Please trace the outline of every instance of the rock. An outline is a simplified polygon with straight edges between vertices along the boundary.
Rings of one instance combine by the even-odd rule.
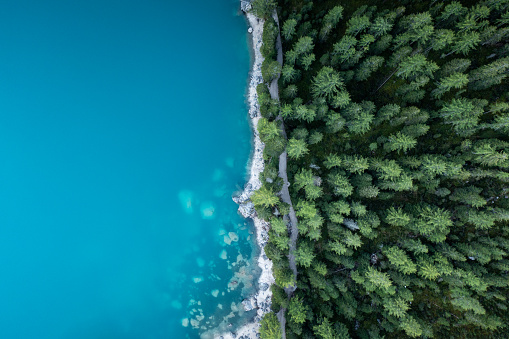
[[[253,217],[255,214],[255,210],[254,205],[251,201],[244,203],[239,205],[239,211],[243,217],[248,218]]]
[[[229,232],[228,235],[231,240],[231,241],[236,242],[240,239],[239,238],[238,235],[234,232]]]
[[[378,258],[376,254],[374,252],[371,256],[370,261],[372,265],[376,265],[378,262]]]
[[[321,187],[322,181],[321,177],[315,176],[313,178],[314,182],[313,183],[314,185],[319,187],[320,185]]]
[[[253,32],[253,28],[251,27],[248,28],[248,33],[252,34],[251,33]]]
[[[252,9],[250,8],[252,7],[250,2],[248,1],[242,0],[241,3],[241,9],[242,11],[247,13],[247,12]]]
[[[250,311],[256,308],[256,301],[253,296],[249,299],[244,299],[242,302],[243,306],[245,311]]]

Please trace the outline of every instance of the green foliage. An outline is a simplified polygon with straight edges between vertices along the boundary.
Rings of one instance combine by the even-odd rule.
[[[279,201],[278,197],[268,188],[266,186],[262,186],[259,190],[255,191],[255,193],[251,196],[251,200],[255,206],[271,207],[276,205]]]
[[[409,150],[415,147],[417,143],[416,139],[413,137],[400,132],[395,133],[397,134],[390,135],[385,145],[384,146],[387,150],[392,151],[396,151],[399,153],[401,151],[405,153]]]
[[[263,28],[263,34],[262,39],[263,43],[261,48],[261,52],[264,58],[268,58],[270,59],[274,58],[276,53],[275,48],[275,44],[278,33],[278,27],[276,23],[272,17],[271,17],[265,21]]]
[[[295,285],[295,278],[292,271],[289,267],[274,267],[273,271],[276,284],[284,288],[290,287]]]
[[[292,38],[295,33],[295,32],[297,25],[297,20],[293,19],[288,19],[283,23],[281,34],[284,39],[289,40]]]
[[[306,317],[307,307],[303,304],[303,300],[299,297],[296,296],[291,299],[288,310],[288,313],[292,321],[298,324],[304,323],[306,321]]]
[[[287,150],[289,158],[298,159],[300,158],[309,152],[305,141],[292,138],[288,141]]]
[[[263,78],[266,83],[270,83],[274,79],[278,78],[282,70],[282,68],[281,64],[277,61],[269,59],[265,59],[262,64],[261,69]]]
[[[401,329],[403,329],[408,336],[413,338],[422,336],[422,329],[420,324],[411,316],[407,316],[401,320],[400,325]]]
[[[255,15],[260,18],[268,18],[272,13],[276,7],[277,2],[273,0],[253,0],[251,3],[252,8],[251,9],[254,15]]]
[[[313,50],[314,46],[313,39],[309,36],[304,36],[299,39],[295,44],[293,49],[296,53],[298,55],[309,53]]]
[[[469,135],[473,133],[473,129],[479,124],[479,118],[483,112],[483,108],[475,105],[475,101],[463,98],[455,99],[443,105],[440,111],[440,115],[445,121],[445,123],[452,125],[457,134],[462,135]]]
[[[370,25],[370,21],[368,16],[364,15],[365,16],[355,16],[350,19],[347,24],[347,28],[346,33],[350,35],[355,36],[367,29]]]
[[[348,179],[348,178],[341,174],[336,172],[335,173],[333,172],[327,177],[327,181],[331,186],[335,195],[340,195],[344,197],[346,197],[350,196],[353,192],[353,187],[350,183]]]
[[[443,96],[447,92],[454,88],[458,89],[464,87],[468,82],[468,78],[466,74],[456,72],[441,79],[441,81],[437,83],[437,88],[431,92],[432,96],[439,98]]]
[[[414,273],[418,270],[416,266],[404,251],[398,248],[393,246],[393,247],[386,248],[383,252],[386,256],[392,265],[396,266],[396,269],[404,274],[409,274]]]
[[[366,58],[360,65],[358,70],[357,71],[356,76],[356,80],[361,81],[366,80],[370,77],[372,73],[377,71],[382,65],[384,61],[384,58],[380,56],[373,56]]]
[[[392,283],[388,274],[384,272],[381,272],[371,266],[369,266],[365,273],[364,287],[365,287],[367,291],[371,291],[372,292],[378,289],[384,293],[390,294],[394,294],[393,290],[391,289]]]
[[[260,322],[260,335],[262,339],[281,339],[282,335],[281,326],[275,314],[270,312],[264,315]]]
[[[312,92],[315,97],[323,97],[332,98],[333,96],[338,94],[340,89],[342,89],[344,85],[338,73],[331,68],[332,67],[323,67],[313,79],[312,86]]]
[[[300,242],[297,247],[297,249],[295,253],[295,259],[298,264],[304,267],[310,267],[313,260],[315,256],[314,253],[314,248],[311,243],[307,242]]]
[[[406,313],[410,308],[410,307],[407,302],[403,299],[398,297],[394,298],[385,298],[383,302],[383,306],[385,310],[389,313],[390,316],[393,316],[399,318],[403,318],[408,314]]]
[[[284,58],[281,86],[281,104],[273,101],[264,88],[259,95],[260,110],[264,119],[259,126],[260,135],[268,147],[265,156],[276,153],[285,142],[272,120],[280,113],[287,135],[289,189],[298,222],[298,237],[293,259],[289,249],[288,227],[281,218],[273,218],[266,254],[274,260],[274,274],[277,285],[297,287],[289,303],[281,288],[273,299],[274,310],[287,306],[287,337],[294,338],[504,337],[504,324],[509,323],[508,307],[509,235],[509,204],[506,198],[509,179],[509,98],[507,91],[509,68],[509,48],[504,44],[509,38],[509,4],[507,0],[464,1],[384,2],[368,0],[352,3],[280,1]],[[283,203],[256,205],[270,219]],[[288,258],[296,260],[298,275],[294,276],[288,265]],[[270,184],[272,190],[280,189],[278,184]],[[262,178],[271,178],[268,170]]]
[[[320,38],[322,41],[326,39],[332,30],[338,23],[342,18],[343,16],[343,7],[341,6],[335,6],[325,15],[322,21],[322,26],[320,30]]]
[[[396,75],[404,79],[414,78],[418,75],[427,75],[428,77],[432,77],[434,72],[440,68],[432,61],[428,61],[424,55],[420,54],[415,55],[406,57],[399,65]]]

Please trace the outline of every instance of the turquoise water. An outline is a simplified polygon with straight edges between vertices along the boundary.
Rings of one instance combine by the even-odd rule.
[[[239,4],[236,0],[179,2],[173,1],[98,1],[18,0],[3,1],[0,18],[0,337],[5,338],[193,338],[206,329],[213,327],[234,309],[249,289],[249,278],[243,284],[237,270],[249,276],[255,273],[247,258],[252,258],[251,228],[238,214],[230,196],[245,183],[250,146],[250,134],[244,97],[249,66],[245,19],[237,13]],[[235,323],[251,315],[236,311],[227,322]]]

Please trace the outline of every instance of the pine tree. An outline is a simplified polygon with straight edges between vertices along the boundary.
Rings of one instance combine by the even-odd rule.
[[[338,42],[333,45],[332,58],[333,64],[342,63],[348,61],[355,56],[356,52],[355,46],[357,45],[358,41],[354,36],[344,35]]]
[[[274,60],[272,61],[269,59],[265,59],[262,65],[261,69],[263,78],[266,83],[270,83],[273,80],[279,77],[279,75],[281,72],[282,68],[280,63]]]
[[[350,35],[355,36],[362,32],[368,28],[370,27],[370,21],[368,16],[364,15],[365,16],[353,16],[349,21],[348,19],[346,34]]]
[[[401,151],[406,153],[409,150],[415,147],[417,143],[416,139],[413,137],[400,132],[389,136],[387,141],[383,147],[389,151],[397,151],[398,153]]]
[[[251,9],[252,11],[255,15],[256,16],[260,18],[268,18],[276,7],[276,1],[272,0],[254,0],[251,4]]]
[[[478,125],[479,119],[483,112],[483,108],[476,107],[473,101],[465,98],[461,98],[459,99],[453,99],[449,102],[444,104],[439,113],[447,124],[452,124],[457,134],[464,135],[468,135],[473,132],[473,128]]]
[[[443,96],[447,92],[454,88],[458,89],[464,87],[468,82],[468,78],[466,74],[456,72],[448,76],[443,78],[438,82],[436,83],[437,87],[431,93],[435,98],[439,98]]]
[[[370,34],[372,35],[376,38],[378,38],[385,35],[391,31],[393,27],[393,23],[386,17],[377,17],[371,25],[369,31]]]
[[[359,68],[356,73],[356,80],[361,81],[367,80],[371,75],[372,73],[377,71],[382,65],[384,61],[384,58],[379,56],[374,56],[366,58],[360,65]]]
[[[288,309],[288,313],[292,321],[298,324],[304,323],[306,320],[306,316],[307,308],[300,297],[296,296],[295,296],[291,299],[290,304]]]
[[[284,39],[288,40],[292,39],[292,38],[295,33],[297,25],[297,21],[294,19],[289,19],[285,21],[282,27],[281,35],[285,38]]]
[[[451,45],[453,43],[455,35],[454,36],[454,31],[446,29],[438,29],[440,30],[435,30],[435,31],[432,38],[431,37],[431,41],[429,49],[433,49],[435,51],[439,51],[444,49]]]
[[[288,141],[287,149],[289,158],[298,159],[307,154],[309,151],[307,147],[306,143],[304,140],[300,140],[294,139],[293,138]]]
[[[411,219],[411,217],[400,209],[396,209],[392,207],[387,211],[388,213],[386,218],[386,222],[392,225],[397,226],[401,226],[399,227],[405,226],[410,223]]]
[[[432,77],[434,72],[439,68],[436,63],[427,60],[425,56],[421,54],[415,54],[417,55],[410,56],[404,59],[400,64],[396,75],[404,79],[406,79],[420,75],[427,75],[428,77]]]
[[[453,0],[448,2],[414,3],[389,11],[386,4],[356,6],[350,4],[343,20],[332,20],[334,3],[289,2],[281,5],[282,23],[294,18],[296,31],[283,45],[285,53],[281,105],[271,100],[267,93],[261,93],[263,116],[270,122],[280,112],[284,119],[286,131],[293,143],[299,141],[307,150],[305,154],[289,160],[290,192],[298,219],[298,239],[295,253],[299,275],[293,276],[288,260],[288,227],[280,216],[272,221],[266,253],[273,260],[276,283],[298,288],[294,293],[306,309],[295,319],[287,312],[287,337],[292,338],[344,338],[423,337],[503,337],[502,327],[509,319],[504,311],[509,305],[505,298],[508,286],[504,274],[509,269],[508,212],[505,187],[509,180],[509,143],[505,141],[509,126],[509,103],[504,87],[509,66],[509,49],[502,44],[509,36],[507,23],[509,4],[506,0],[488,0],[470,4]],[[258,206],[261,215],[273,219],[273,210],[286,214],[290,208],[279,201],[271,207]],[[274,127],[263,124],[259,134],[281,143]],[[277,157],[272,149],[272,167],[261,178],[277,179]],[[273,301],[274,309],[290,305],[281,288]],[[266,185],[275,191],[280,181]],[[460,59],[454,55],[468,55]]]
[[[312,38],[308,36],[304,36],[299,39],[295,44],[293,49],[297,54],[298,55],[309,53],[313,50],[314,46],[313,40]]]
[[[350,196],[353,192],[353,187],[345,176],[338,173],[332,173],[328,175],[327,179],[328,183],[332,186],[334,194],[336,195],[340,195],[344,197],[346,197]]]
[[[260,323],[260,335],[262,339],[282,339],[282,333],[280,324],[276,316],[273,312],[269,312],[264,315]]]
[[[288,83],[295,81],[297,79],[298,73],[292,65],[286,64],[282,67],[282,72],[281,72],[283,80],[283,82]]]
[[[335,6],[325,15],[322,21],[322,27],[320,31],[320,39],[323,41],[327,38],[330,33],[335,27],[338,23],[343,17],[343,7],[341,6]]]
[[[474,90],[480,90],[488,88],[496,84],[500,84],[507,76],[507,70],[509,70],[509,57],[505,57],[497,60],[489,64],[480,67],[470,72],[469,77],[470,84],[469,87]]]
[[[339,93],[339,90],[344,88],[344,85],[338,73],[333,69],[329,67],[325,66],[318,73],[313,79],[312,84],[312,88],[311,90],[314,97],[322,97],[331,98]]]
[[[403,250],[393,246],[383,250],[384,255],[388,258],[389,262],[396,267],[396,269],[404,274],[411,274],[417,272],[417,267]]]
[[[450,52],[442,56],[443,58],[452,54],[457,54],[462,53],[460,54],[466,55],[472,50],[480,43],[481,39],[480,34],[474,31],[472,32],[466,32],[457,34],[453,43],[450,49]]]
[[[315,256],[314,254],[314,250],[313,246],[310,242],[306,241],[300,241],[297,247],[297,249],[295,253],[295,259],[298,264],[304,267],[310,267],[313,260]]]
[[[452,1],[451,3],[445,6],[444,10],[441,14],[437,19],[440,23],[441,22],[452,24],[467,13],[468,9],[464,7],[457,1]]]
[[[255,206],[259,206],[270,207],[275,206],[279,201],[278,197],[268,188],[266,186],[262,186],[259,190],[255,191],[255,192],[251,197],[251,199]]]

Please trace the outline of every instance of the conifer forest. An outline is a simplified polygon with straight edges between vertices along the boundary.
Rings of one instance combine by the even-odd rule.
[[[258,86],[258,97],[262,118],[257,127],[264,146],[263,186],[252,198],[259,216],[270,222],[269,241],[264,251],[274,264],[272,311],[262,319],[261,338],[508,338],[509,310],[509,81],[509,0],[455,1],[357,0],[351,1],[255,0],[252,12],[265,20],[262,45],[264,83]],[[286,156],[291,205],[280,197],[284,184],[281,177],[280,157]],[[271,96],[268,85],[275,80],[278,84],[279,98]],[[282,46],[283,63],[277,62],[278,40]],[[292,226],[288,216],[294,210],[298,224]]]

